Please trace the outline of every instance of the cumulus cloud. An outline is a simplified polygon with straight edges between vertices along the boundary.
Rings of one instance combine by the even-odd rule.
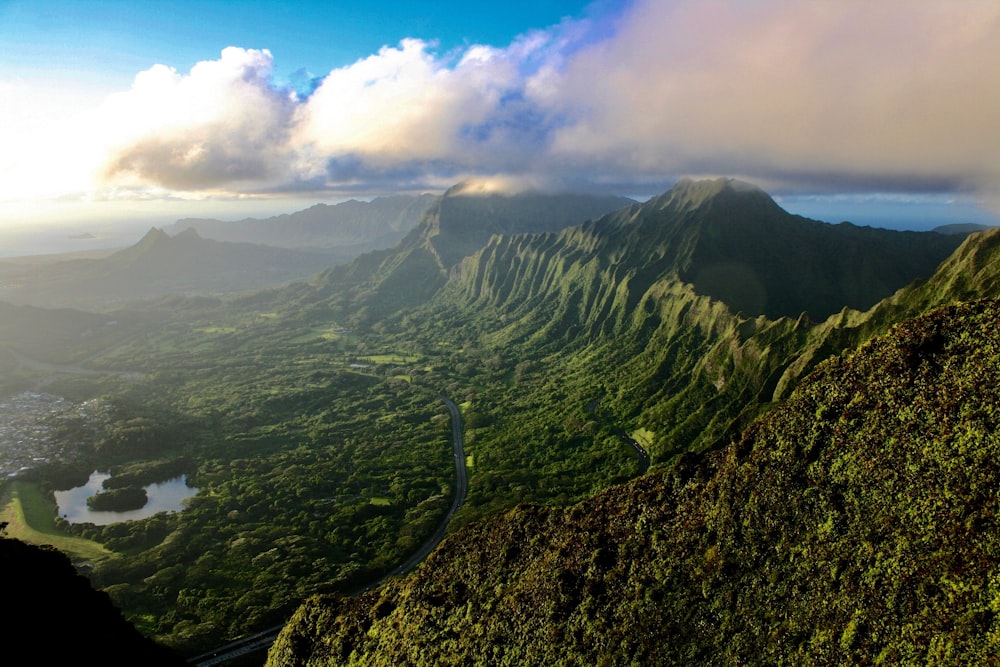
[[[275,87],[272,83],[272,58],[270,52],[229,47],[223,50],[219,60],[199,62],[186,76],[161,64],[139,74],[128,92],[112,96],[101,111],[104,129],[109,138],[109,157],[104,168],[105,180],[122,185],[141,185],[151,183],[170,189],[197,190],[244,184],[259,184],[286,177],[289,159],[288,130],[298,101],[295,92]]]
[[[992,0],[943,3],[932,0],[822,3],[636,0],[616,15],[570,22],[530,33],[504,47],[476,45],[442,54],[431,44],[410,38],[294,89],[274,84],[270,52],[227,48],[218,60],[199,63],[186,75],[161,65],[139,74],[131,90],[112,97],[104,110],[110,149],[102,172],[106,182],[117,186],[255,192],[288,190],[389,189],[394,186],[446,185],[470,176],[543,177],[549,181],[630,184],[665,183],[682,174],[730,174],[787,187],[861,187],[1000,191],[1000,134],[995,127],[1000,107],[1000,6]]]
[[[580,163],[602,162],[612,169],[642,173],[703,171],[738,172],[764,177],[861,182],[865,180],[897,185],[997,182],[997,159],[1000,137],[992,122],[1000,109],[1000,5],[994,2],[881,1],[877,3],[671,2],[648,0],[635,4],[616,37],[579,55],[564,74],[548,82],[556,108],[575,114],[575,121],[559,131],[550,152]]]
[[[296,119],[295,140],[302,153],[301,171],[309,176],[325,173],[328,162],[350,155],[371,167],[390,168],[400,163],[463,162],[464,128],[476,126],[486,121],[502,104],[502,98],[517,82],[515,65],[503,50],[482,46],[470,47],[454,64],[438,59],[429,50],[429,45],[418,40],[404,40],[398,48],[384,48],[377,54],[350,66],[331,72],[299,110]]]

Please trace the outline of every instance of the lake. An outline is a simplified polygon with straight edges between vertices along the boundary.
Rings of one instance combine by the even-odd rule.
[[[94,471],[85,485],[68,490],[54,492],[58,515],[71,523],[91,523],[97,525],[104,525],[147,518],[161,512],[174,512],[183,510],[183,501],[197,494],[199,489],[187,486],[185,475],[163,482],[145,486],[148,498],[146,505],[140,509],[122,512],[106,511],[93,511],[87,506],[86,499],[103,489],[103,481],[111,477],[111,474]]]

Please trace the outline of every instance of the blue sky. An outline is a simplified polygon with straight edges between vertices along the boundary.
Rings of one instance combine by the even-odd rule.
[[[774,0],[630,0],[502,2],[160,2],[0,0],[0,229],[33,224],[120,219],[164,222],[191,214],[233,218],[284,212],[313,203],[397,192],[441,191],[457,181],[480,178],[507,188],[587,189],[642,196],[661,192],[681,176],[735,176],[755,183],[780,197],[786,208],[825,219],[917,228],[952,222],[995,222],[1000,203],[1000,21],[1000,4],[992,0],[881,0],[877,3]]]
[[[130,82],[137,72],[161,62],[185,71],[199,61],[215,58],[225,45],[269,50],[275,55],[277,76],[286,79],[303,69],[318,76],[377,52],[384,45],[395,45],[406,36],[436,43],[444,52],[471,43],[505,45],[524,32],[549,27],[566,18],[579,18],[600,11],[602,6],[579,0],[550,0],[490,2],[385,0],[378,2],[313,1],[279,2],[236,2],[224,0],[127,0],[1,0],[0,5],[0,66],[11,72],[46,74],[61,69],[113,85]],[[606,3],[604,11],[612,11],[626,3]]]

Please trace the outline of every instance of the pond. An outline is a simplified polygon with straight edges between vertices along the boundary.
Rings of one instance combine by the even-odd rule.
[[[94,471],[85,485],[68,490],[54,492],[58,515],[71,523],[91,523],[97,525],[107,525],[127,521],[147,518],[161,512],[172,512],[184,510],[183,501],[197,494],[198,489],[186,485],[186,475],[144,487],[148,497],[146,505],[140,509],[122,512],[108,511],[93,511],[87,505],[87,498],[102,490],[103,481],[110,478],[111,474]]]

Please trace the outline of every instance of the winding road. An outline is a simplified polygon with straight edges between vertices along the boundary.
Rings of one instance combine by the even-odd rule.
[[[414,568],[428,556],[444,538],[451,520],[462,507],[468,491],[468,481],[461,418],[457,405],[447,397],[440,395],[437,397],[445,403],[451,416],[453,451],[455,463],[456,485],[452,505],[435,532],[405,561],[381,578],[355,593],[360,594],[376,588],[390,578],[404,574]],[[279,625],[240,639],[188,660],[188,664],[200,667],[209,667],[227,662],[241,656],[267,649],[273,644],[284,625]]]
[[[457,512],[461,509],[466,497],[468,489],[468,482],[460,413],[458,407],[448,397],[438,396],[441,400],[445,402],[451,415],[453,448],[455,460],[456,482],[456,488],[451,507],[433,535],[409,558],[381,579],[367,586],[363,591],[368,591],[381,585],[386,579],[406,573],[424,560],[445,537],[449,523]]]
[[[585,411],[606,426],[608,426],[621,442],[633,448],[638,458],[638,467],[637,476],[645,475],[648,471],[651,462],[650,457],[646,449],[636,440],[632,437],[628,435],[624,429],[603,419],[598,415],[597,410],[600,403],[603,399],[603,394],[594,399],[585,407]]]

